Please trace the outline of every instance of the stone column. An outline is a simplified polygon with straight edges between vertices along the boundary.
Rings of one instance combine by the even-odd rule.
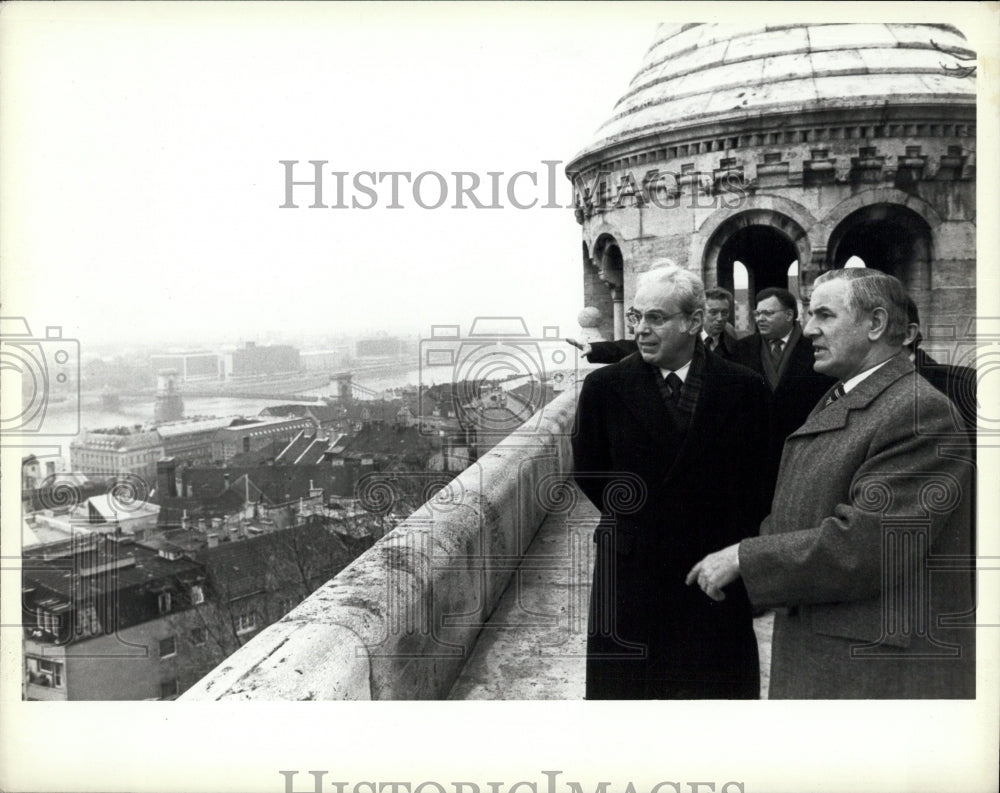
[[[613,316],[613,338],[616,340],[625,338],[625,328],[623,299],[623,273],[617,269],[612,269],[602,266],[598,276],[607,287],[611,295]]]
[[[832,268],[831,263],[827,262],[827,247],[812,247],[810,260],[807,262],[799,260],[799,296],[804,308],[808,307],[814,282],[819,275]]]
[[[612,289],[613,316],[614,340],[625,339],[625,326],[624,309],[622,289],[620,287]]]

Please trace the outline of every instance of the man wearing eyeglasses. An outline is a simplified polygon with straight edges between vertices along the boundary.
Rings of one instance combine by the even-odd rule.
[[[706,313],[701,338],[707,350],[728,360],[736,360],[736,343],[739,337],[731,322],[734,301],[731,293],[720,287],[706,289]],[[581,342],[573,338],[567,338],[566,341],[579,349],[589,363],[613,363],[636,351],[633,325],[626,339],[611,341]]]
[[[576,482],[600,511],[588,631],[587,695],[589,699],[731,699],[759,697],[759,667],[750,606],[744,587],[737,581],[724,602],[713,602],[684,585],[686,571],[727,536],[734,542],[755,532],[766,510],[758,454],[766,441],[767,389],[759,375],[707,352],[700,337],[705,315],[705,291],[699,277],[674,265],[641,274],[629,317],[636,329],[637,352],[589,374],[582,387],[573,442]]]
[[[799,324],[796,299],[788,290],[780,288],[767,288],[757,293],[755,317],[758,333],[738,341],[736,345],[736,361],[764,376],[771,392],[771,435],[766,462],[773,482],[776,478],[778,464],[785,438],[800,426],[818,401],[835,383],[833,379],[814,370],[814,355],[811,341],[804,335]]]

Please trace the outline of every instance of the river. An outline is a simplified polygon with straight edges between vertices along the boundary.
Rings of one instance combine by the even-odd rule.
[[[84,395],[78,414],[73,403],[55,403],[47,406],[43,427],[44,434],[16,436],[12,432],[4,436],[4,446],[17,446],[21,455],[35,454],[46,459],[52,459],[52,446],[61,447],[55,454],[63,458],[67,469],[69,464],[69,445],[80,429],[94,429],[152,423],[154,416],[155,399],[151,397],[121,397],[119,410],[105,411],[97,394]],[[289,403],[284,399],[249,399],[230,397],[199,397],[184,399],[184,413],[187,418],[199,417],[256,416],[266,407]],[[377,392],[408,386],[416,386],[421,380],[420,368],[410,368],[388,375],[384,374],[367,378],[362,374],[355,382],[364,389]],[[303,395],[332,396],[336,395],[336,385],[332,383],[314,389],[303,391]],[[508,381],[505,387],[514,387],[526,378]],[[425,378],[424,385],[434,385],[447,380],[436,381]],[[442,367],[442,373],[450,374],[450,370]]]

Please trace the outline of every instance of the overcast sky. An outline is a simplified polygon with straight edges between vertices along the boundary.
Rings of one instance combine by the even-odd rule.
[[[56,323],[86,344],[157,340],[190,347],[202,339],[274,341],[330,332],[428,331],[433,323],[467,323],[477,315],[523,315],[534,333],[547,323],[572,328],[582,303],[581,234],[570,209],[543,208],[552,189],[563,207],[572,199],[563,164],[590,142],[635,72],[656,31],[654,8],[492,6],[488,8],[330,5],[279,9],[261,4],[192,7],[84,4],[70,7],[41,4],[17,8],[7,21],[0,66],[4,75],[4,313],[27,316],[34,332]],[[283,160],[297,160],[295,180],[313,179],[311,160],[324,160],[324,202],[338,203],[334,171],[344,171],[343,209],[313,209],[313,188],[295,187],[297,209],[279,208],[286,200]],[[433,174],[421,180],[418,192],[399,176],[399,209],[391,209],[391,176],[375,186],[375,195],[352,188],[354,175],[363,172],[442,173],[448,198],[439,209],[423,209],[441,201],[441,183]],[[484,205],[492,202],[489,172],[504,172],[498,179],[500,209],[456,208],[455,171],[473,172],[484,181],[475,194]],[[513,200],[536,208],[517,209],[507,194],[508,180],[517,170],[537,173],[537,188],[524,176],[515,183]],[[376,177],[358,176],[367,187]]]
[[[407,332],[428,336],[432,324],[468,324],[478,315],[523,316],[534,334],[550,324],[572,333],[582,304],[581,230],[565,205],[572,200],[563,165],[592,141],[636,71],[660,21],[692,22],[692,4],[264,4],[94,4],[6,3],[0,55],[3,101],[0,198],[3,314],[26,316],[36,336],[53,324],[81,341],[83,355],[111,341],[122,349],[137,341],[189,348],[220,343],[303,341],[340,333]],[[343,172],[342,208],[312,208],[313,188],[294,187],[295,209],[285,207],[285,160],[296,161],[294,180],[313,180],[312,160],[324,161],[323,203],[338,204],[336,172]],[[473,193],[482,204],[494,204],[490,173],[496,171],[499,209],[478,208],[458,194],[455,172],[470,172],[483,183]],[[392,179],[386,172],[427,173],[417,186],[400,176],[398,208],[392,209]],[[701,18],[748,22],[721,4],[708,4]],[[940,11],[910,4],[912,22]]]

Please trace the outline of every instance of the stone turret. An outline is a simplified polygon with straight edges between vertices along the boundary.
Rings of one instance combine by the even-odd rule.
[[[665,257],[698,272],[708,284],[732,288],[745,268],[749,301],[760,288],[788,285],[789,275],[804,301],[816,276],[857,256],[867,265],[899,276],[916,300],[925,323],[968,325],[975,312],[975,58],[960,31],[946,24],[802,24],[745,26],[696,24],[660,26],[639,70],[594,141],[567,164],[567,175],[574,182],[575,213],[582,226],[585,304],[600,311],[602,336],[623,337],[622,307],[630,305],[636,275]]]

